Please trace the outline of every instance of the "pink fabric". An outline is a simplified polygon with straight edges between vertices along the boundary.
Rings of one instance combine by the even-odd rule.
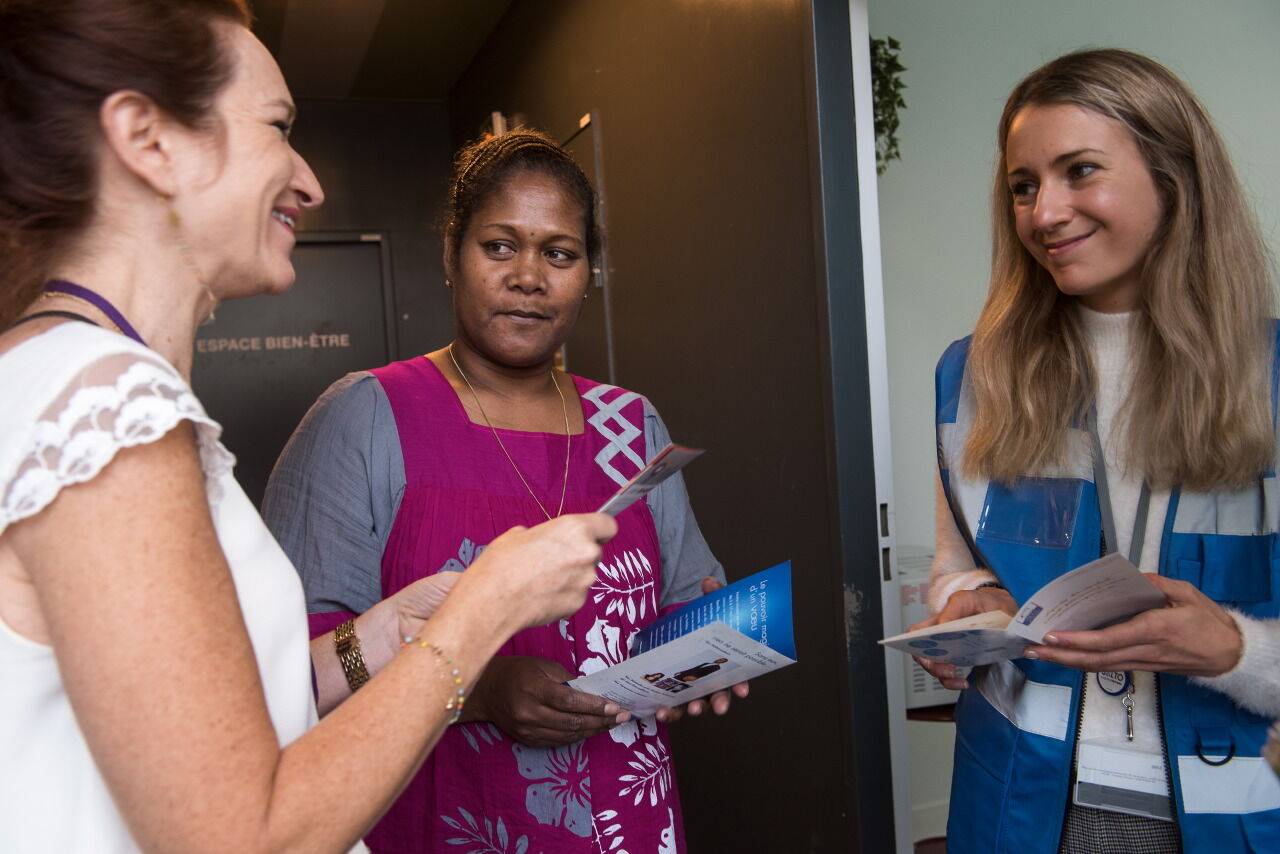
[[[341,611],[313,613],[308,615],[308,625],[310,638],[313,639],[333,631],[338,626],[349,619],[353,619],[358,616],[355,612]]]
[[[504,854],[684,852],[682,821],[666,729],[654,723],[632,722],[576,744],[556,749],[530,748],[515,742],[490,723],[468,723],[451,727],[403,794],[365,839],[376,852],[500,852]],[[463,570],[498,535],[516,525],[531,526],[545,520],[486,426],[472,424],[452,388],[429,360],[419,357],[375,370],[394,412],[405,463],[407,487],[383,557],[382,588],[385,597],[429,573]],[[569,619],[518,633],[498,654],[535,656],[558,662],[571,674],[588,674],[625,658],[630,635],[657,619],[662,575],[657,532],[646,502],[640,502],[619,516],[619,534],[606,548],[595,585],[583,608]],[[565,513],[593,511],[644,463],[643,400],[637,394],[574,377],[583,405],[585,433],[573,437]],[[543,504],[553,513],[559,502],[566,444],[562,435],[500,430],[503,442]]]

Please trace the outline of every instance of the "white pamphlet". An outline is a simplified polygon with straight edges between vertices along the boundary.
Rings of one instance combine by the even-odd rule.
[[[960,666],[973,666],[1019,657],[1028,645],[1041,643],[1048,632],[1099,629],[1130,618],[1141,612],[1166,605],[1166,597],[1129,560],[1114,552],[1058,577],[1031,595],[1012,618],[1003,612],[992,611],[887,638],[879,643],[907,653]]]
[[[628,507],[645,496],[662,482],[704,453],[703,449],[695,449],[673,444],[668,444],[634,477],[620,488],[597,512],[604,513],[615,517]]]
[[[659,709],[681,705],[796,662],[720,622],[716,622],[594,674],[581,677],[568,683],[570,687],[611,700],[637,715],[648,715]]]

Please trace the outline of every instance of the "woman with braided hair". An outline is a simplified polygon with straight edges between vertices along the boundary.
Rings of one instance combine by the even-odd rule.
[[[455,579],[502,530],[598,507],[670,440],[651,403],[637,393],[557,371],[553,361],[579,315],[600,243],[592,188],[577,164],[545,134],[518,130],[464,147],[457,158],[447,209],[443,259],[454,308],[456,338],[437,351],[339,380],[314,405],[282,454],[267,489],[263,514],[304,578],[313,634],[325,633],[421,579]],[[378,852],[448,851],[467,843],[487,850],[569,852],[684,850],[681,818],[665,725],[683,711],[637,720],[610,701],[570,689],[565,682],[625,660],[630,638],[669,608],[720,586],[724,577],[696,524],[679,474],[618,517],[619,533],[606,550],[585,607],[559,624],[517,634],[482,674],[463,714],[367,841]],[[350,691],[340,684],[320,687],[322,707]],[[728,710],[730,691],[709,699],[716,714]],[[686,711],[699,715],[709,704],[694,700]]]

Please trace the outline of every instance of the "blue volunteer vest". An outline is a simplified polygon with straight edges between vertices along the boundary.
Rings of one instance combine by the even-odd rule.
[[[947,839],[951,852],[1057,853],[1067,807],[1079,717],[1082,673],[1051,663],[1020,659],[980,669],[957,703],[955,761]],[[937,441],[942,485],[958,526],[976,551],[975,561],[991,569],[1019,604],[1047,582],[1100,556],[1101,520],[1087,432],[1071,429],[1069,462],[1058,469],[1018,479],[1009,486],[961,475],[958,466],[973,417],[973,399],[966,372],[969,337],[949,346],[936,370]],[[1185,852],[1280,852],[1280,783],[1260,756],[1269,721],[1234,704],[1228,697],[1177,675],[1158,674],[1159,708],[1173,799]],[[1163,528],[1159,564],[1160,575],[1193,583],[1208,597],[1258,619],[1280,617],[1280,486],[1274,468],[1245,490],[1200,493],[1174,489]],[[1273,411],[1277,376],[1272,373]]]

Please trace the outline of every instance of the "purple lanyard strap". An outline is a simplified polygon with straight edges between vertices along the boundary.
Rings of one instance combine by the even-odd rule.
[[[44,292],[60,293],[83,300],[93,305],[104,313],[120,330],[123,334],[145,347],[146,343],[139,334],[118,310],[104,297],[90,289],[71,282],[60,280],[52,280],[44,285]]]

